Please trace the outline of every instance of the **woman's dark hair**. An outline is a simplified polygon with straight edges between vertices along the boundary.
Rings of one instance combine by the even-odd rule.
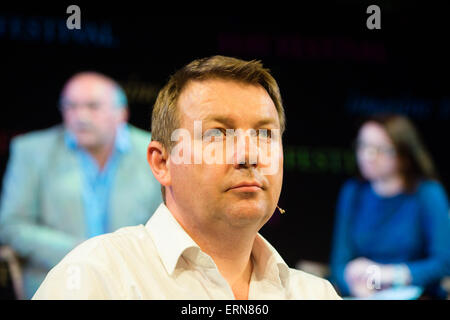
[[[382,127],[390,138],[395,148],[399,163],[399,169],[405,183],[406,192],[414,192],[420,180],[427,179],[431,179],[438,180],[438,176],[432,159],[421,138],[417,130],[411,121],[406,116],[395,114],[378,114],[367,118],[361,123],[360,128],[365,124],[369,122],[374,122]]]

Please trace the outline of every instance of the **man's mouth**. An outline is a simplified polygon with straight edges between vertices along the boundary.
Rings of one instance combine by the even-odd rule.
[[[250,192],[256,192],[262,190],[263,188],[261,183],[254,181],[245,181],[234,185],[230,188],[227,190],[229,191]]]

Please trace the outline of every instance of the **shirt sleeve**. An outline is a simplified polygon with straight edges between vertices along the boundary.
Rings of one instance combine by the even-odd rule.
[[[450,274],[450,221],[448,200],[444,189],[438,182],[425,182],[420,186],[418,191],[423,228],[426,241],[425,249],[427,257],[421,260],[409,262],[406,264],[409,268],[411,273],[412,285],[425,286],[438,281],[443,277]]]
[[[353,180],[349,180],[343,186],[338,197],[335,219],[331,255],[331,280],[337,287],[342,296],[346,296],[350,295],[349,287],[344,277],[344,271],[348,262],[355,258],[355,254],[350,235],[351,218],[353,215],[353,206],[356,190],[358,186],[357,182]]]
[[[55,267],[50,271],[32,299],[35,300],[108,300],[124,299],[121,295],[124,291],[120,287],[120,283],[112,276],[111,269],[107,267],[110,260],[98,240],[95,238],[80,245],[71,252]]]

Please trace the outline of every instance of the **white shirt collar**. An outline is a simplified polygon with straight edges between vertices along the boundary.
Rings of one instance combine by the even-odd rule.
[[[173,216],[165,204],[162,202],[145,226],[150,232],[150,233],[160,257],[168,273],[172,274],[176,268],[179,259],[184,253],[189,251],[190,260],[194,261],[196,265],[206,268],[217,268],[211,257],[204,253],[191,237],[190,237]],[[254,273],[257,280],[262,279],[269,280],[282,287],[288,279],[290,269],[275,249],[271,246],[269,242],[258,233],[255,239],[252,250],[252,254],[254,261]]]

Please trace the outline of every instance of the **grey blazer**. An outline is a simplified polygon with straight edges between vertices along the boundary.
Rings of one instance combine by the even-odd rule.
[[[86,239],[86,225],[82,200],[81,168],[75,153],[67,147],[64,141],[64,130],[62,126],[56,126],[51,128],[18,136],[11,141],[10,156],[4,177],[0,207],[0,242],[11,246],[24,260],[24,278],[26,295],[29,299],[50,269],[54,266],[73,248]],[[151,137],[149,133],[129,125],[130,133],[131,150],[123,155],[120,161],[111,193],[110,232],[124,226],[145,224],[162,201],[159,181],[155,179],[147,162],[146,151]]]

